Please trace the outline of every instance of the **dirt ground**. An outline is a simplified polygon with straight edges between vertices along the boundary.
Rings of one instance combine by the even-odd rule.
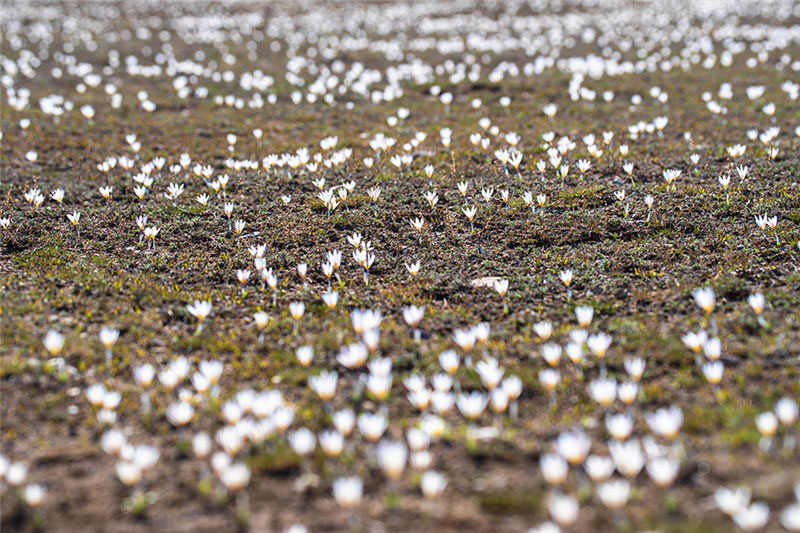
[[[99,110],[91,123],[74,112],[56,122],[35,106],[20,112],[5,104],[2,113],[0,215],[13,218],[0,244],[0,420],[2,455],[29,465],[29,481],[45,484],[48,494],[36,517],[4,487],[1,524],[3,531],[234,531],[282,531],[299,522],[313,531],[524,531],[548,519],[539,458],[561,431],[582,426],[592,437],[592,453],[607,454],[604,412],[589,396],[587,383],[598,374],[598,362],[588,359],[582,375],[566,360],[561,362],[562,381],[551,399],[537,378],[544,366],[533,324],[552,320],[555,341],[566,344],[577,304],[595,307],[592,329],[614,336],[607,362],[609,374],[623,380],[625,357],[642,356],[647,364],[635,412],[637,436],[646,434],[644,414],[676,403],[685,415],[679,439],[687,452],[673,487],[660,490],[641,472],[623,517],[608,511],[580,478],[570,478],[565,489],[582,501],[578,521],[570,531],[730,531],[733,526],[712,501],[715,488],[747,484],[775,513],[791,501],[800,472],[797,449],[762,452],[754,419],[782,397],[800,395],[800,248],[800,139],[791,132],[800,124],[800,107],[783,96],[778,86],[793,75],[765,63],[750,69],[737,62],[732,67],[586,79],[585,85],[597,91],[615,90],[614,102],[572,102],[566,93],[568,78],[557,72],[494,83],[439,83],[456,97],[447,111],[425,85],[407,84],[400,102],[373,104],[359,96],[350,110],[322,103],[295,105],[281,86],[277,103],[258,110],[218,106],[210,100],[177,98],[166,77],[118,79],[126,97],[121,109],[112,110],[99,89],[77,94],[66,80],[27,79],[33,101],[50,93],[70,94],[76,105],[92,104]],[[153,414],[143,416],[131,369],[144,361],[159,366],[176,356],[223,361],[222,399],[246,388],[279,390],[297,409],[296,423],[317,431],[331,426],[321,402],[307,389],[308,372],[293,358],[296,346],[314,344],[316,368],[335,368],[338,348],[356,340],[347,311],[355,307],[382,310],[381,353],[393,359],[395,378],[389,402],[389,435],[398,440],[419,415],[407,400],[402,378],[416,372],[434,375],[439,352],[453,348],[452,331],[486,321],[492,326],[485,352],[524,382],[517,419],[485,412],[478,425],[502,427],[502,438],[484,441],[473,438],[457,409],[445,416],[450,433],[432,444],[433,467],[447,475],[449,486],[438,500],[425,500],[418,489],[420,473],[409,469],[400,481],[388,484],[359,438],[345,457],[327,462],[319,449],[307,465],[278,436],[250,452],[249,518],[237,516],[237,502],[200,482],[204,462],[188,455],[164,413],[176,394],[153,387]],[[141,145],[136,164],[163,155],[173,165],[182,152],[231,176],[226,196],[246,225],[242,239],[228,232],[219,197],[204,210],[193,198],[207,189],[200,178],[181,179],[187,189],[175,204],[163,197],[171,178],[165,171],[145,201],[135,199],[131,177],[120,169],[104,174],[96,166],[107,157],[131,152],[124,135],[135,133]],[[114,475],[115,458],[99,447],[104,429],[82,391],[98,381],[123,392],[117,422],[132,442],[154,444],[162,454],[156,467],[146,473],[141,487],[158,497],[140,518],[120,507],[130,491]],[[614,148],[626,139],[628,125],[662,114],[670,118],[665,132],[627,141],[636,170],[628,177],[618,153],[602,156],[583,177],[574,169],[562,184],[550,173],[543,184],[532,161],[547,158],[539,136],[549,130],[578,142],[587,133],[615,132]],[[225,158],[256,158],[304,147],[317,152],[319,140],[330,134],[355,153],[346,165],[321,171],[330,185],[353,179],[358,186],[346,202],[329,217],[309,176],[225,169]],[[747,179],[733,178],[728,203],[716,177],[735,171],[724,147],[743,141],[746,130],[772,125],[744,96],[729,100],[725,117],[711,116],[700,97],[702,90],[716,91],[725,81],[740,95],[748,85],[764,84],[782,132],[779,156],[772,162],[756,141],[736,163],[750,166]],[[690,292],[706,284],[716,291],[714,316],[723,348],[724,376],[720,386],[709,385],[680,336],[708,325]],[[517,131],[525,154],[519,178],[467,141],[484,115],[502,132]],[[404,142],[420,130],[428,134],[410,168],[397,172],[383,156],[374,168],[364,168],[369,139],[381,130]],[[271,293],[252,280],[243,296],[234,271],[253,267],[248,246],[267,243],[266,261],[279,275],[278,307],[271,307]],[[364,480],[364,502],[356,514],[339,508],[330,493],[333,478],[355,472]],[[331,312],[319,300],[328,285],[320,267],[326,250],[343,250],[339,306]],[[65,334],[64,360],[74,373],[46,372],[42,337],[49,328]],[[371,241],[377,257],[366,288],[345,237],[358,231]],[[139,245],[134,216],[144,213],[161,228],[154,252]],[[420,345],[415,344],[401,314],[410,303],[427,306]],[[342,381],[333,406],[376,411],[377,401],[352,397],[352,382]],[[213,301],[214,309],[199,335],[185,305],[200,297]],[[22,197],[34,185],[46,193],[64,187],[64,202],[32,207]],[[470,282],[489,275],[510,280],[506,313],[496,292]],[[121,330],[110,367],[97,337],[105,324]],[[223,424],[210,405],[193,420],[190,430],[214,432]],[[433,185],[440,197],[435,218],[425,203],[425,164],[435,165]],[[469,204],[479,206],[472,234],[455,183],[469,180]],[[765,294],[767,328],[761,327],[745,299],[758,290]],[[640,106],[630,107],[630,97],[658,86],[670,95],[667,105],[646,97]],[[752,222],[757,214],[778,216],[778,242]],[[521,199],[523,191],[546,195],[545,209],[531,213]],[[137,90],[148,90],[159,110],[147,114],[134,105]],[[273,317],[260,342],[251,315],[262,308]],[[293,301],[305,301],[307,313],[297,329],[287,308]],[[309,468],[318,476],[316,485],[299,492],[295,480]],[[682,169],[675,191],[668,190],[661,175],[664,168]],[[390,129],[384,120],[402,105],[410,110],[409,118]],[[575,273],[570,300],[557,274],[567,267]],[[438,129],[453,129],[453,149],[441,148]],[[306,289],[293,270],[300,261],[310,264]],[[463,388],[481,388],[476,373],[462,374]],[[376,184],[382,189],[375,213],[366,192]],[[631,208],[627,217],[614,193],[623,188]],[[412,280],[403,265],[420,260],[421,274]],[[65,216],[80,210],[80,238]],[[540,113],[548,101],[560,106],[553,120]],[[408,222],[417,216],[427,221],[421,235]],[[110,202],[99,195],[101,185],[114,185]],[[229,132],[240,136],[231,153],[224,138]],[[490,205],[481,199],[481,188],[495,188]],[[498,200],[502,188],[511,191],[508,208]],[[649,222],[644,195],[656,197]],[[39,152],[35,164],[23,158],[28,149]],[[256,127],[265,131],[260,144],[249,133]],[[500,95],[512,98],[508,109],[497,104]],[[381,62],[364,54],[363,60],[377,69]],[[683,135],[687,130],[695,140],[691,151]],[[479,111],[469,105],[474,97],[484,101]],[[781,529],[776,517],[766,529]]]

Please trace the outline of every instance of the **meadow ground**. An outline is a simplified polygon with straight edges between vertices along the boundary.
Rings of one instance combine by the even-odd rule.
[[[146,90],[159,108],[148,114],[133,105],[98,113],[90,122],[73,112],[57,122],[37,108],[2,110],[0,213],[13,219],[0,244],[0,407],[3,454],[29,464],[29,480],[45,483],[48,495],[36,518],[7,491],[1,506],[4,531],[50,530],[165,531],[281,530],[300,522],[313,531],[357,529],[397,531],[524,530],[548,518],[539,461],[560,431],[581,427],[593,437],[593,454],[605,451],[604,408],[592,399],[586,385],[598,375],[599,362],[589,356],[581,369],[562,360],[560,383],[551,394],[539,382],[541,342],[533,324],[551,320],[555,339],[566,342],[577,305],[593,306],[592,331],[605,331],[614,338],[606,362],[609,375],[624,381],[624,358],[644,357],[646,367],[634,413],[643,428],[643,413],[678,404],[685,414],[679,440],[685,451],[675,484],[660,490],[641,474],[623,514],[608,511],[580,478],[567,485],[582,504],[575,530],[729,531],[732,525],[713,503],[714,489],[746,482],[774,510],[791,502],[800,471],[797,449],[782,448],[782,435],[769,452],[763,451],[754,418],[784,396],[798,398],[800,331],[800,138],[788,137],[772,161],[757,140],[734,162],[725,151],[749,130],[773,124],[759,109],[766,101],[776,101],[775,117],[787,134],[800,123],[798,103],[780,97],[778,86],[793,75],[765,63],[752,68],[736,63],[726,68],[619,75],[584,82],[595,91],[615,90],[613,102],[572,101],[566,90],[569,79],[558,71],[490,83],[439,84],[456,98],[447,108],[430,95],[430,85],[406,84],[400,104],[355,99],[352,109],[321,103],[295,105],[285,95],[262,109],[238,109],[199,99],[177,99],[166,78],[132,79],[124,91]],[[434,374],[457,329],[488,321],[492,334],[481,350],[523,381],[517,418],[485,412],[477,425],[499,428],[499,438],[481,439],[456,409],[444,417],[450,430],[431,446],[435,468],[447,475],[448,487],[438,499],[429,502],[418,492],[419,473],[410,469],[398,482],[386,482],[364,444],[355,444],[332,462],[319,450],[303,460],[277,435],[250,451],[249,517],[241,517],[241,505],[200,474],[204,467],[163,414],[176,395],[153,386],[151,414],[144,415],[132,368],[146,361],[158,366],[177,356],[224,362],[221,397],[199,406],[190,431],[217,431],[219,405],[243,388],[276,389],[296,408],[295,425],[318,431],[330,426],[330,415],[308,387],[309,371],[294,358],[297,346],[314,345],[314,368],[335,368],[339,348],[355,340],[348,311],[353,308],[382,310],[380,353],[392,359],[395,379],[388,402],[354,393],[355,378],[343,371],[332,407],[374,412],[384,402],[391,421],[388,434],[398,439],[419,417],[400,380],[413,373]],[[129,173],[96,169],[106,157],[127,153],[142,162],[163,155],[171,165],[182,152],[231,176],[226,198],[246,225],[241,239],[231,232],[217,196],[205,209],[193,197],[209,190],[198,177],[182,179],[188,191],[174,203],[158,193],[137,201]],[[98,381],[123,392],[116,420],[131,441],[155,445],[162,456],[140,485],[158,496],[140,517],[120,506],[130,492],[114,475],[116,459],[97,444],[104,429],[83,390]],[[331,185],[354,179],[357,189],[329,216],[309,175],[224,168],[225,158],[251,158],[309,147],[330,134],[355,151],[351,163],[318,171]],[[547,130],[577,140],[589,132],[615,131],[614,141],[583,176],[573,166],[565,180],[539,173],[532,162],[548,157],[540,136]],[[502,132],[517,131],[525,155],[519,171],[506,172],[489,151],[466,141],[484,115]],[[383,153],[372,169],[359,164],[377,130],[404,141],[420,130],[428,133],[411,166],[398,172]],[[725,371],[720,385],[710,385],[680,337],[699,328],[718,329]],[[272,291],[251,280],[244,294],[234,272],[253,266],[248,246],[267,243],[266,263],[278,273],[277,306],[272,307]],[[365,483],[359,523],[330,496],[331,480],[344,472],[358,473]],[[752,84],[769,88],[763,99],[733,98],[724,116],[709,113],[699,94],[727,82],[739,93]],[[343,251],[338,307],[330,311],[319,298],[328,286],[319,265],[331,248]],[[376,259],[366,287],[346,237],[358,231],[373,243]],[[49,364],[41,339],[49,328],[64,333],[63,368]],[[626,140],[628,125],[660,115],[670,117],[665,131]],[[67,190],[63,202],[33,207],[22,196],[31,187]],[[161,228],[153,250],[141,245],[133,219],[143,213]],[[410,303],[427,307],[418,344],[401,315]],[[200,333],[185,305],[199,298],[213,301],[213,311]],[[692,299],[693,289],[712,286],[717,302],[710,322]],[[71,89],[65,81],[32,79],[28,85],[35,97]],[[109,365],[97,333],[108,324],[121,330]],[[472,283],[489,275],[510,280],[506,302],[491,288]],[[92,90],[72,96],[77,105],[106,106],[107,95]],[[746,303],[749,294],[761,291],[767,297],[763,325]],[[760,213],[778,217],[777,236],[753,223]],[[462,390],[481,389],[478,373],[466,369],[460,376]],[[524,191],[547,195],[544,206],[533,211],[521,200]],[[306,304],[305,317],[296,326],[287,305],[298,300]],[[665,167],[683,170],[672,191],[661,177]],[[272,318],[262,333],[254,327],[252,315],[262,309]],[[409,117],[390,129],[384,120],[403,105]],[[451,127],[455,141],[448,150],[438,142],[440,127]],[[574,272],[570,299],[558,275],[567,267]],[[309,470],[316,474],[313,485],[298,491],[296,479]],[[436,188],[440,201],[433,213],[421,194]],[[646,96],[654,85],[670,95],[666,105]],[[306,288],[294,271],[301,262],[310,264]],[[716,179],[721,173],[735,176],[727,195]],[[477,205],[473,231],[460,208]],[[377,184],[382,192],[374,210],[366,191]],[[142,146],[134,156],[124,136],[132,132]],[[541,114],[543,102],[559,105],[554,119]],[[80,210],[79,237],[65,215]],[[412,279],[404,265],[420,260],[420,274]],[[230,152],[224,137],[232,131],[240,136]],[[431,187],[422,169],[425,163],[435,166]],[[97,190],[105,184],[115,187],[107,202]],[[172,178],[165,172],[154,186],[163,191]],[[408,221],[417,216],[426,220],[420,233]],[[623,158],[615,148],[627,140],[631,153]],[[736,165],[750,166],[745,179],[736,178]],[[645,194],[656,197],[649,222]],[[479,191],[492,187],[495,195],[486,203]],[[455,186],[469,181],[466,202]],[[646,95],[641,106],[629,104],[633,94]],[[624,159],[636,164],[631,176],[622,169]],[[29,149],[39,152],[34,163],[22,157]],[[511,192],[508,206],[498,200],[503,189]],[[261,127],[261,142],[247,133]]]

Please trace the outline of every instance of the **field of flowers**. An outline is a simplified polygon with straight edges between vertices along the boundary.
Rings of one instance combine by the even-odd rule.
[[[669,532],[800,531],[800,5],[790,0],[733,1],[535,0],[316,1],[80,2],[9,0],[0,7],[0,523],[2,531],[393,531],[656,531]]]

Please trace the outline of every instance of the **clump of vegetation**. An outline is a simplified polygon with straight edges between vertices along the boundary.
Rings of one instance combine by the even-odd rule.
[[[4,11],[0,209],[0,388],[0,526],[5,530],[157,527],[168,522],[182,529],[386,530],[704,530],[715,527],[800,531],[798,448],[798,231],[797,8],[788,1],[720,3],[711,18],[702,3],[645,3],[632,10],[617,2],[567,2],[564,6],[419,3],[199,4],[118,2],[110,5],[11,2]]]

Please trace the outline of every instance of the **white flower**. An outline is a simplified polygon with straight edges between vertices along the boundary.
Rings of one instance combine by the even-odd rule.
[[[196,434],[195,434],[192,440],[192,449],[196,457],[201,458],[207,457],[211,450],[212,444],[211,439],[207,433],[201,432]]]
[[[335,428],[342,434],[346,436],[350,435],[355,425],[356,421],[355,413],[350,409],[344,409],[334,413],[332,420]]]
[[[768,412],[764,412],[757,416],[755,421],[758,431],[766,438],[771,438],[776,432],[778,425],[778,418],[773,412],[769,411]]]
[[[487,389],[492,390],[498,385],[504,373],[504,369],[499,366],[497,359],[493,358],[491,358],[481,361],[476,364],[475,368],[479,375],[482,383]]]
[[[631,378],[637,381],[642,377],[644,371],[645,365],[645,359],[638,357],[634,358],[626,358],[624,362],[624,368]]]
[[[316,443],[316,438],[313,432],[306,428],[300,428],[288,434],[288,441],[293,451],[300,456],[304,456],[309,454],[314,450]]]
[[[561,346],[557,344],[553,343],[548,343],[542,346],[542,358],[546,361],[548,365],[553,366],[553,367],[558,366],[558,362],[561,357]]]
[[[118,477],[122,483],[128,486],[133,486],[139,483],[142,477],[142,469],[134,463],[126,461],[122,461],[116,464],[116,472]]]
[[[142,444],[135,447],[132,459],[134,464],[136,464],[139,468],[143,470],[151,468],[156,464],[160,456],[158,449],[152,446]]]
[[[710,361],[715,361],[719,359],[721,355],[721,342],[719,338],[715,337],[710,338],[703,343],[702,348],[705,355]],[[690,344],[694,341],[690,340]]]
[[[431,439],[429,435],[420,429],[413,427],[406,430],[406,437],[409,447],[413,451],[421,451],[427,449],[430,444]]]
[[[432,395],[427,389],[421,389],[416,391],[410,391],[407,398],[412,405],[421,411],[425,410],[430,405],[432,400],[436,400],[434,404],[434,410],[438,413],[443,414],[451,410],[454,400],[449,393],[434,392]]]
[[[570,360],[575,364],[579,364],[582,362],[584,353],[583,350],[583,342],[579,343],[573,342],[569,342],[565,347],[565,352]]]
[[[500,296],[505,297],[509,286],[509,282],[506,278],[501,280],[495,280],[493,285],[494,289]]]
[[[109,391],[104,394],[102,404],[102,408],[109,410],[113,410],[117,408],[121,400],[121,393],[117,391]]]
[[[338,292],[334,291],[332,292],[327,292],[322,295],[321,298],[325,304],[329,309],[334,309],[338,302]],[[331,274],[332,276],[332,269]]]
[[[477,340],[474,330],[457,330],[453,335],[453,340],[460,348],[466,352],[470,351],[474,346],[474,345]]]
[[[633,381],[629,381],[623,383],[618,386],[617,390],[620,401],[626,405],[630,405],[636,400],[639,390],[639,386],[637,382]]]
[[[290,313],[293,319],[299,320],[303,317],[305,310],[305,304],[302,302],[292,302],[289,306]]]
[[[218,451],[211,456],[210,462],[213,469],[217,474],[221,474],[226,468],[231,465],[232,461],[231,457],[226,453],[222,451]]]
[[[210,361],[202,361],[197,365],[201,372],[212,385],[216,385],[222,375],[223,366],[222,361],[212,360]]]
[[[169,389],[173,389],[178,383],[181,380],[175,371],[168,367],[158,373],[159,382],[164,386]]]
[[[703,330],[699,330],[696,332],[689,332],[685,334],[682,338],[683,344],[690,349],[695,352],[699,352],[703,347],[703,346],[708,339],[707,333]]]
[[[586,457],[590,449],[591,441],[589,437],[581,431],[563,432],[559,434],[556,441],[553,446],[556,452],[562,457],[574,465],[581,464]]]
[[[443,370],[449,374],[453,374],[458,368],[459,364],[459,357],[455,351],[451,350],[447,350],[439,355],[439,362]]]
[[[403,384],[409,391],[414,392],[419,392],[425,389],[425,378],[422,374],[414,373],[403,379]]]
[[[302,366],[307,367],[311,364],[314,355],[314,351],[312,346],[308,345],[300,346],[296,351],[296,355],[298,360]]]
[[[425,199],[429,204],[432,210],[435,207],[438,202],[439,199],[437,193],[434,191],[429,191],[422,194]]]
[[[209,301],[205,301],[195,300],[194,304],[187,305],[187,311],[195,317],[200,321],[204,320],[210,313],[212,309],[212,303]]]
[[[116,411],[107,409],[100,409],[97,414],[97,420],[100,425],[104,426],[108,426],[112,425],[116,423],[117,417]]]
[[[528,533],[561,533],[561,528],[555,523],[550,521],[542,523],[539,527],[534,527],[528,530]]]
[[[769,508],[765,502],[755,502],[747,506],[742,508],[732,517],[739,527],[747,531],[753,531],[761,529],[766,525],[769,518]]]
[[[24,463],[19,462],[9,463],[6,468],[5,475],[5,479],[8,484],[12,486],[20,486],[25,480],[27,478],[28,468]]]
[[[616,479],[602,483],[597,487],[596,492],[598,496],[606,507],[613,510],[618,510],[623,508],[627,503],[630,493],[630,484],[627,480],[621,479]]]
[[[462,211],[471,223],[472,222],[475,216],[477,211],[477,207],[476,206],[472,206],[470,207],[466,207],[462,208]]]
[[[414,263],[410,264],[406,264],[405,266],[407,270],[411,275],[413,277],[415,277],[419,272],[421,265],[420,261],[419,260]]]
[[[681,175],[682,171],[678,169],[665,169],[662,173],[662,178],[666,181],[668,185],[671,184]]]
[[[580,327],[585,328],[589,326],[593,318],[593,307],[589,306],[577,306],[575,309],[575,315]]]
[[[435,471],[429,470],[422,475],[420,487],[424,496],[431,499],[438,497],[443,492],[447,485],[447,478],[442,474]]]
[[[280,432],[284,432],[292,423],[294,419],[295,413],[294,409],[289,406],[283,406],[276,408],[271,418],[275,424],[276,429]]]
[[[795,532],[800,531],[800,503],[795,502],[785,507],[781,513],[780,518],[781,523],[788,531]]]
[[[338,374],[333,371],[323,371],[318,375],[310,377],[308,381],[310,388],[324,401],[328,401],[332,399],[335,394],[338,380]]]
[[[147,387],[151,384],[153,379],[155,376],[155,368],[150,363],[147,363],[134,367],[133,372],[134,381],[138,384],[143,387]]]
[[[348,509],[357,507],[360,504],[363,490],[363,483],[359,477],[354,476],[352,477],[341,477],[336,479],[333,483],[333,496],[337,503],[342,507]]]
[[[548,339],[552,334],[553,329],[552,325],[549,321],[537,322],[533,327],[535,332],[540,339],[544,341]]]
[[[796,422],[798,418],[798,406],[796,401],[789,397],[783,397],[775,404],[775,412],[781,423],[787,426],[790,426]]]
[[[418,326],[424,316],[425,312],[425,307],[419,307],[412,305],[408,307],[403,309],[403,317],[405,321],[409,326],[414,327]]]
[[[717,360],[715,361],[711,361],[703,365],[702,370],[703,374],[710,383],[715,385],[720,383],[723,375],[724,369],[724,365],[721,361]]]
[[[614,441],[609,442],[609,451],[618,470],[626,477],[632,479],[636,477],[644,466],[645,462],[645,458],[642,452],[638,439],[632,439],[624,442]]]
[[[149,240],[153,241],[160,231],[160,228],[153,226],[149,227],[146,227],[143,232],[145,238],[149,239]]]
[[[590,382],[590,393],[593,399],[601,405],[604,406],[610,406],[616,398],[617,390],[617,382],[612,378],[601,378]]]
[[[32,508],[39,507],[43,503],[46,493],[44,486],[40,484],[32,484],[27,486],[26,486],[23,492],[23,498],[26,504]]]
[[[191,404],[182,401],[171,404],[167,407],[166,414],[168,419],[172,425],[178,427],[186,425],[191,419],[194,413],[194,409]]]
[[[324,431],[319,435],[319,442],[320,446],[326,455],[330,457],[334,457],[339,455],[343,449],[344,445],[344,435],[338,431],[332,430]]]
[[[588,337],[586,343],[589,348],[594,355],[599,358],[604,358],[612,340],[611,336],[605,333],[601,332],[596,334],[595,334]]]
[[[680,465],[678,461],[665,457],[658,457],[647,463],[646,468],[648,475],[658,487],[666,488],[673,483],[679,471]]]
[[[563,484],[566,479],[568,472],[568,464],[566,460],[559,455],[553,454],[543,454],[540,458],[540,469],[545,480],[548,484],[556,486]]]
[[[631,434],[633,429],[634,421],[632,416],[628,414],[619,414],[615,415],[608,415],[606,418],[606,428],[613,438],[621,441],[627,439]]]
[[[56,356],[60,353],[63,348],[64,342],[64,336],[60,333],[54,330],[48,330],[43,340],[43,344],[46,349],[50,354],[52,356]]]
[[[249,484],[250,478],[250,470],[244,463],[236,463],[231,465],[230,465],[221,472],[220,479],[227,489],[234,492],[238,491],[244,488]]]
[[[709,314],[713,311],[715,304],[715,295],[713,289],[710,287],[705,287],[703,288],[697,289],[692,292],[692,296],[699,307]]]
[[[427,450],[420,451],[411,453],[409,459],[409,463],[413,469],[418,470],[425,470],[430,467],[432,461],[432,457],[431,453]]]
[[[401,476],[406,464],[407,452],[406,446],[402,442],[390,441],[381,441],[378,445],[376,450],[377,460],[380,467],[389,478],[396,479]]]
[[[97,383],[87,387],[85,392],[86,396],[89,401],[93,406],[98,407],[102,405],[105,396],[107,392],[105,386],[101,383]]]
[[[560,381],[560,372],[551,368],[545,368],[540,371],[538,375],[539,380],[542,385],[545,389],[549,391],[553,391]]]
[[[358,343],[349,345],[341,349],[337,357],[337,361],[348,369],[353,369],[362,367],[365,363],[369,352],[367,348],[364,344]]]
[[[585,462],[585,468],[588,475],[596,484],[608,480],[613,473],[615,468],[614,460],[609,457],[601,457],[596,455],[592,455],[587,458]]]
[[[765,304],[765,296],[761,293],[756,293],[748,296],[748,302],[749,306],[753,309],[756,314],[760,315],[763,311]]]
[[[354,331],[358,334],[361,334],[366,331],[376,329],[378,328],[382,319],[382,315],[379,311],[363,310],[354,309],[350,315]]]
[[[115,329],[116,328],[103,327],[99,333],[99,337],[102,344],[109,350],[117,340],[119,336],[119,330]]]
[[[175,373],[179,380],[183,380],[187,376],[190,369],[190,363],[188,359],[184,356],[180,356],[170,361],[169,366],[170,370]]]
[[[357,421],[359,432],[367,439],[373,442],[377,442],[386,430],[388,426],[388,421],[385,415],[381,414],[372,414],[367,412],[359,414]]]
[[[114,429],[110,429],[103,434],[100,441],[101,447],[106,453],[118,455],[126,444],[126,438],[120,430]]]
[[[505,378],[502,382],[501,387],[511,401],[512,400],[517,399],[520,395],[522,391],[522,380],[517,376],[512,375]],[[436,389],[436,377],[443,375],[437,374],[434,378],[434,386]],[[450,377],[445,375],[448,379]],[[449,389],[449,384],[447,388]]]
[[[457,396],[456,403],[459,410],[468,420],[476,420],[481,414],[485,408],[489,400],[488,396],[477,391],[474,391],[468,395],[466,394],[460,394]]]
[[[550,494],[547,500],[547,508],[552,518],[562,527],[569,527],[577,520],[579,509],[578,499],[570,496],[554,492]]]
[[[646,421],[651,430],[655,433],[668,439],[673,439],[677,434],[683,422],[683,415],[679,406],[673,406],[672,407],[659,409],[654,413],[649,414],[645,416]]]
[[[207,393],[211,386],[211,384],[207,378],[200,372],[196,372],[192,375],[191,380],[192,384],[197,391],[202,394]]]
[[[751,493],[750,489],[746,487],[739,487],[735,489],[730,489],[722,487],[716,490],[714,495],[715,501],[720,510],[732,517],[737,514],[749,504]]]
[[[492,410],[498,413],[502,413],[506,410],[508,406],[509,400],[508,394],[501,388],[495,388],[490,391],[490,403]]]
[[[444,433],[447,427],[445,422],[441,417],[432,415],[424,415],[420,421],[419,427],[425,432],[433,438],[441,437]]]
[[[235,425],[227,425],[218,430],[215,436],[216,441],[228,455],[235,456],[240,451],[244,443],[244,435],[240,433]]]
[[[240,284],[244,285],[249,279],[251,274],[250,270],[244,269],[237,269],[236,272],[236,277]]]

